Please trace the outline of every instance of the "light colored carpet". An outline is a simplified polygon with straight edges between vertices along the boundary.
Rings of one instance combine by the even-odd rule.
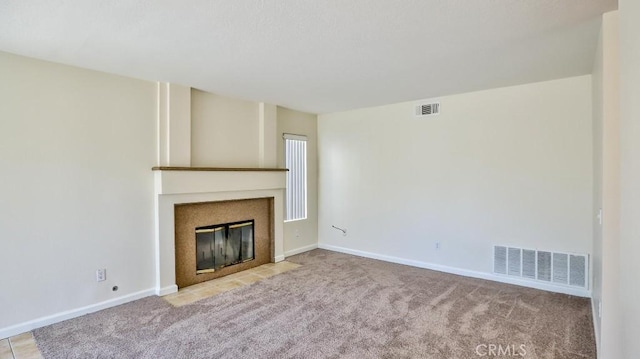
[[[448,358],[480,358],[479,354],[488,354],[492,344],[503,350],[515,350],[526,358],[596,358],[589,299],[575,297],[447,274],[321,250],[315,250],[287,259],[304,266],[248,286],[177,308],[157,297],[151,297],[39,329],[33,332],[44,358]]]

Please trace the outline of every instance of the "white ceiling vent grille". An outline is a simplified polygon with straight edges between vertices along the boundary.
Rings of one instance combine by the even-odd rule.
[[[421,104],[416,106],[415,109],[415,115],[418,117],[437,115],[441,114],[440,113],[440,103],[432,103],[428,104]]]
[[[526,279],[542,281],[561,285],[587,288],[588,270],[588,255],[562,253],[519,248],[503,246],[494,246],[494,273],[504,275],[519,277]]]

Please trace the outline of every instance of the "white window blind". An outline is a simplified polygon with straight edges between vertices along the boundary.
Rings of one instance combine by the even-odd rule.
[[[286,209],[285,220],[288,221],[306,219],[307,215],[307,145],[307,138],[304,136],[284,134],[285,144],[285,167],[289,169],[286,179]]]

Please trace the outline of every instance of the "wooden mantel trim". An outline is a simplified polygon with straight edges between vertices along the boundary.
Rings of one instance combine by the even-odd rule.
[[[152,167],[152,171],[227,171],[250,172],[285,172],[290,170],[283,168],[231,168],[209,167],[185,167],[163,166]]]

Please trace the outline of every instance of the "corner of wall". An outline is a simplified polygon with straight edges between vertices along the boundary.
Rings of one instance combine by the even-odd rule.
[[[289,256],[317,248],[318,242],[318,169],[317,126],[317,115],[302,112],[282,107],[277,107],[277,130],[275,138],[277,154],[276,158],[278,167],[284,167],[284,141],[282,135],[286,133],[304,135],[308,137],[307,154],[307,182],[308,198],[307,219],[287,222],[284,226],[285,238],[285,255]]]

